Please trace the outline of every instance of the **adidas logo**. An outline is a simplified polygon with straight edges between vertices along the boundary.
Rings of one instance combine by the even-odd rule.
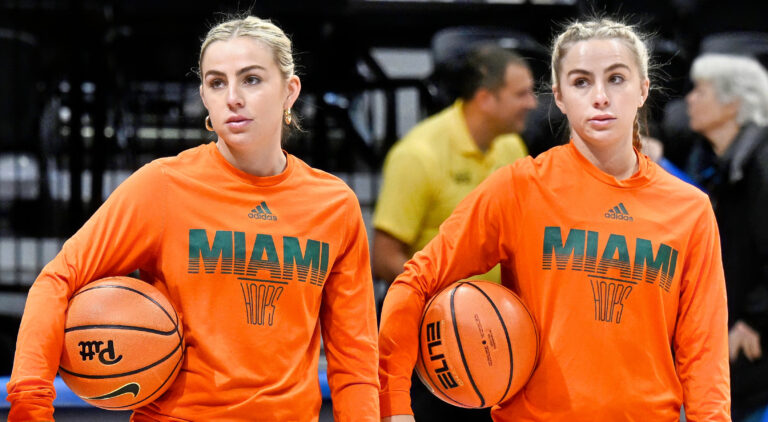
[[[620,203],[609,210],[603,215],[607,218],[632,222],[633,218],[629,214],[623,203]]]
[[[263,220],[278,221],[277,217],[271,212],[267,205],[265,201],[262,201],[260,205],[258,205],[253,209],[249,212],[248,217],[254,219]]]

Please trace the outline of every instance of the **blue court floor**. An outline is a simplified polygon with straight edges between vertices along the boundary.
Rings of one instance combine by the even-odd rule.
[[[54,416],[57,422],[125,422],[130,420],[131,411],[107,411],[89,405],[77,397],[58,376],[54,382],[54,387],[58,393],[54,402],[55,410]],[[327,376],[324,370],[320,371],[319,377],[323,401],[319,422],[333,422],[331,401],[329,400],[330,390],[327,383]],[[10,403],[6,400],[7,394],[5,387],[9,380],[8,376],[0,377],[0,421],[7,421]]]
[[[86,408],[57,408],[54,415],[57,422],[129,422],[131,411],[107,411],[92,407]],[[321,410],[319,422],[333,422],[332,410],[330,401],[324,400]],[[0,409],[0,421],[6,421],[8,416],[8,407]]]

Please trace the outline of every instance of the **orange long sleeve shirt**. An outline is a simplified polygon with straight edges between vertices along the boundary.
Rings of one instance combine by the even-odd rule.
[[[416,359],[418,324],[426,300],[450,283],[502,263],[502,283],[518,293],[534,315],[541,340],[539,361],[533,376],[521,392],[492,410],[494,421],[678,421],[683,403],[688,421],[729,421],[730,406],[726,296],[717,226],[706,195],[665,172],[641,154],[638,173],[622,182],[594,167],[571,143],[503,168],[493,174],[465,199],[440,229],[440,234],[410,261],[390,289],[384,304],[379,342],[382,416],[411,413],[409,393],[410,375]]]
[[[317,375],[321,335],[325,346],[334,412],[337,421],[379,421],[377,365],[376,320],[366,234],[358,202],[352,191],[338,178],[312,168],[289,154],[286,169],[279,175],[258,178],[233,168],[219,153],[213,142],[148,164],[129,177],[79,231],[65,243],[59,255],[45,267],[30,290],[20,330],[12,376],[8,385],[11,420],[52,420],[53,380],[56,374],[63,341],[64,314],[71,294],[89,282],[106,276],[125,274],[139,268],[143,279],[154,284],[170,298],[181,315],[186,341],[186,356],[179,375],[168,391],[154,402],[135,410],[133,420],[317,421],[322,399]]]

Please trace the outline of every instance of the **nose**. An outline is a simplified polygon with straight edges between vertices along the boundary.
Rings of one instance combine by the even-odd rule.
[[[609,104],[609,99],[606,92],[604,84],[600,83],[596,83],[594,86],[595,88],[593,102],[593,107],[600,109],[607,107]]]
[[[244,107],[244,100],[238,88],[237,84],[231,84],[228,89],[227,94],[227,103],[230,109],[235,110]]]
[[[690,108],[692,103],[693,103],[694,99],[693,100],[694,95],[694,91],[691,91],[684,97],[687,107]]]

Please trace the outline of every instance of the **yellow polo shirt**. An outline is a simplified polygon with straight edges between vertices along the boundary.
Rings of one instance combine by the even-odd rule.
[[[383,168],[383,180],[374,214],[374,227],[387,233],[409,245],[411,255],[425,246],[438,232],[440,224],[449,216],[460,201],[493,171],[527,155],[527,149],[519,135],[511,134],[497,137],[486,152],[482,152],[472,139],[462,112],[462,101],[456,101],[453,105],[421,122],[393,146],[386,157]],[[500,273],[498,265],[488,273],[474,278],[500,281]]]

